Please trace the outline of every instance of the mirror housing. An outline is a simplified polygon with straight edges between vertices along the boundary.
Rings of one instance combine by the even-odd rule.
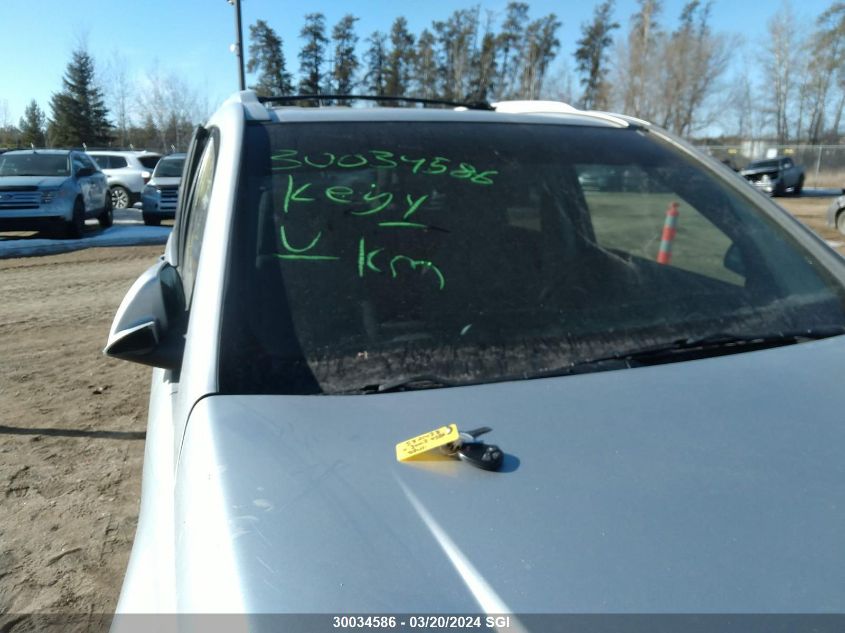
[[[743,277],[747,277],[747,271],[744,258],[738,244],[733,242],[726,252],[724,257],[723,264],[725,268]]]
[[[80,178],[92,176],[95,172],[94,168],[86,167],[82,167],[77,170],[76,177]]]
[[[181,280],[176,270],[162,258],[136,280],[121,303],[113,322],[104,354],[116,358],[176,371],[180,369],[184,347],[184,337],[187,318]]]

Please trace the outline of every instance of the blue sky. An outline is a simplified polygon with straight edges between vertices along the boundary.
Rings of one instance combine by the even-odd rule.
[[[0,119],[5,112],[9,123],[17,123],[28,101],[34,98],[49,116],[49,96],[61,88],[61,79],[74,47],[83,37],[101,70],[116,53],[123,57],[131,75],[140,76],[156,62],[162,71],[179,73],[213,108],[238,87],[235,56],[228,49],[234,38],[234,9],[224,0],[85,0],[73,3],[67,0],[0,0],[0,60]],[[359,17],[357,32],[362,40],[375,30],[388,31],[394,18],[404,14],[414,34],[457,9],[478,6],[502,16],[508,0],[425,0],[405,4],[387,0],[286,2],[282,0],[242,0],[245,39],[248,35],[248,24],[264,18],[282,37],[289,70],[298,71],[299,64],[296,55],[301,44],[298,35],[306,12],[324,12],[329,30],[347,12]],[[712,23],[715,30],[741,35],[749,44],[757,44],[764,36],[766,21],[781,5],[779,0],[713,0]],[[572,56],[582,23],[589,21],[597,0],[529,0],[532,19],[554,12],[564,24],[559,34],[562,45],[558,61],[573,67]],[[792,5],[799,22],[811,23],[833,0],[803,0]],[[636,0],[616,0],[615,16],[625,30],[636,7]],[[662,24],[673,27],[684,0],[663,0]]]

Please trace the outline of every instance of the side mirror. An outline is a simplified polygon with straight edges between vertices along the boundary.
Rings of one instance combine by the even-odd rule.
[[[108,356],[161,368],[176,370],[180,369],[184,347],[184,337],[186,321],[185,302],[181,280],[175,269],[163,259],[142,274],[131,287],[117,311],[104,352]]]
[[[86,167],[82,167],[77,170],[76,177],[80,178],[92,176],[95,172],[94,168]]]

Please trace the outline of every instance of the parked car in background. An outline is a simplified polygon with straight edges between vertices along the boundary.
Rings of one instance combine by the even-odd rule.
[[[87,153],[92,156],[108,178],[113,208],[118,209],[126,208],[138,202],[144,185],[148,182],[157,163],[162,155],[157,153],[144,151],[128,151],[92,150]]]
[[[156,166],[151,179],[142,191],[141,197],[143,220],[146,225],[159,225],[162,219],[173,219],[175,215],[181,178],[186,155],[182,152],[163,157]]]
[[[845,188],[843,188],[843,195],[839,196],[833,200],[827,211],[827,223],[830,228],[835,228],[845,236]]]
[[[195,135],[187,155],[176,221],[163,257],[136,281],[117,310],[105,353],[153,368],[139,521],[117,613],[512,614],[512,631],[549,631],[548,620],[519,627],[519,614],[544,613],[842,613],[845,609],[845,426],[842,422],[841,376],[845,373],[845,260],[778,206],[680,139],[641,120],[554,104],[475,104],[456,109],[294,107],[285,98],[262,100],[248,90],[229,99]],[[397,462],[396,444],[432,431],[456,442],[411,462]],[[249,631],[282,630],[283,624],[246,618],[237,625]],[[490,426],[481,439],[467,431]]]
[[[62,150],[14,150],[0,154],[0,228],[7,230],[33,230],[49,227],[60,229],[69,238],[82,238],[86,218],[96,217],[103,228],[111,226],[113,221],[112,206],[106,177],[85,152]]]
[[[774,196],[784,195],[789,192],[799,195],[803,189],[805,174],[803,166],[795,164],[791,157],[779,157],[777,158],[755,161],[751,162],[746,168],[740,171],[741,175],[761,190]]]

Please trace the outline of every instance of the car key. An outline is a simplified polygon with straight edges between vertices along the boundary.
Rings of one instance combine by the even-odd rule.
[[[500,448],[495,445],[486,444],[482,442],[464,443],[458,448],[457,455],[460,459],[485,470],[495,471],[500,469],[503,463],[504,455]]]

